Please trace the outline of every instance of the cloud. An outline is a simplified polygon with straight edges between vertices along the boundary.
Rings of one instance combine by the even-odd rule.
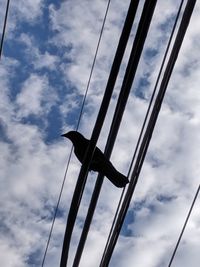
[[[102,1],[97,1],[92,3],[76,1],[74,2],[69,1],[67,2],[63,2],[60,9],[57,9],[51,4],[50,9],[52,28],[55,32],[53,40],[54,44],[62,48],[66,49],[65,59],[67,63],[63,65],[63,75],[67,77],[82,94],[83,94],[88,78],[96,48],[101,27],[107,3]],[[105,27],[105,30],[102,37],[102,42],[100,46],[99,52],[93,79],[95,83],[92,87],[95,92],[99,91],[102,92],[102,85],[104,88],[105,80],[105,76],[107,80],[110,67],[120,32],[119,27],[119,20],[117,23],[116,15],[116,11],[123,15],[127,7],[127,3],[117,3],[116,6],[111,5]],[[112,26],[112,37],[110,30]],[[90,4],[90,8],[85,8]],[[112,42],[109,42],[110,38],[112,38]],[[84,12],[85,16],[81,16]],[[92,22],[96,20],[96,24]]]
[[[15,14],[16,19],[20,21],[26,21],[32,23],[33,23],[37,22],[38,16],[39,18],[42,14],[42,10],[44,6],[44,1],[42,0],[37,0],[33,1],[29,0],[25,1],[26,0],[20,0],[17,5],[15,2],[11,3],[10,8],[11,16]]]
[[[48,113],[49,109],[54,102],[56,98],[56,94],[52,91],[51,92],[51,96],[50,93],[49,86],[47,77],[44,76],[42,77],[32,74],[24,83],[22,87],[21,92],[17,95],[16,102],[17,105],[19,109],[18,113],[20,117],[26,117],[30,115],[38,115],[42,116],[43,114]]]
[[[9,267],[40,265],[47,239],[71,144],[58,138],[60,131],[71,129],[74,125],[87,82],[106,6],[106,1],[80,1],[65,1],[56,6],[42,1],[21,1],[17,4],[12,2],[9,24],[9,33],[6,54],[2,59],[0,69],[0,129],[1,133],[0,150],[1,181],[0,234],[0,241],[2,264]],[[199,164],[199,103],[198,91],[199,79],[199,62],[198,19],[199,3],[196,8],[179,56],[152,139],[136,190],[110,266],[149,266],[156,267],[166,265],[170,257],[198,184],[200,171]],[[165,3],[159,2],[140,64],[120,129],[112,157],[113,164],[123,173],[127,172],[148,104],[149,100],[170,30],[171,22],[177,8],[172,0]],[[123,21],[129,2],[118,1],[111,4],[104,32],[80,129],[89,138],[96,118],[122,26]],[[81,266],[94,266],[100,259],[120,195],[120,190],[114,187],[105,179],[81,263]],[[46,266],[57,266],[59,262],[67,214],[80,166],[73,154],[46,261]],[[198,262],[197,238],[199,230],[198,208],[192,215],[175,259],[176,266],[183,266],[186,261],[196,267]],[[96,174],[90,173],[78,216],[78,220],[73,233],[70,262],[78,241],[95,180]],[[109,108],[109,112],[100,137],[99,145],[103,150],[108,132],[131,45],[130,41],[123,63],[123,69],[117,82],[117,87]],[[57,131],[57,137],[47,143],[46,138],[47,132]],[[38,34],[44,25],[48,25],[48,33],[43,38]],[[58,112],[48,120],[54,106]],[[49,17],[45,19],[44,10],[50,12]],[[32,25],[29,33],[24,25]],[[11,43],[18,46],[12,49]],[[40,25],[40,20],[46,23]],[[57,127],[58,120],[62,121]],[[141,79],[147,83],[142,84]]]
[[[32,35],[31,37],[31,35],[24,33],[22,33],[18,39],[18,43],[19,42],[26,46],[25,51],[25,53],[28,61],[30,61],[36,71],[44,69],[44,68],[49,71],[56,71],[57,67],[58,67],[58,63],[60,63],[60,58],[57,56],[52,54],[47,51],[46,50],[43,54],[41,51],[39,45]]]

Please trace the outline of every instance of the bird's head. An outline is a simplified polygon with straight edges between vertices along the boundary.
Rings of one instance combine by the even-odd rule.
[[[83,138],[84,138],[79,132],[75,131],[71,131],[67,132],[67,133],[60,135],[69,139],[73,142],[77,140],[79,140]]]

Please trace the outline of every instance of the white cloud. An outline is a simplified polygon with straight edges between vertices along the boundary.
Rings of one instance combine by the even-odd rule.
[[[56,70],[60,61],[59,57],[55,55],[51,54],[47,51],[46,51],[42,53],[39,48],[37,43],[33,36],[30,35],[25,33],[22,33],[18,39],[18,41],[26,46],[25,51],[26,56],[28,60],[29,61],[30,61],[36,71],[43,69],[44,69],[52,71],[52,70]]]
[[[96,48],[101,27],[107,3],[106,1],[85,2],[75,1],[66,1],[68,2],[63,2],[60,9],[55,9],[54,5],[50,6],[52,27],[55,31],[54,44],[60,47],[66,47],[67,50],[66,55],[66,59],[71,63],[63,64],[63,75],[67,77],[78,89],[82,93],[84,92],[88,78]],[[115,2],[117,3],[112,3],[109,11],[98,55],[97,64],[94,73],[94,77],[95,83],[92,87],[92,91],[96,92],[97,90],[102,92],[102,87],[105,88],[105,80],[107,79],[110,67],[119,36],[119,21],[117,22],[116,15],[117,13],[121,23],[121,21],[128,3],[124,3]],[[112,26],[112,32],[110,30]]]
[[[32,74],[23,84],[21,92],[17,95],[16,104],[17,104],[19,109],[18,113],[20,117],[25,117],[31,115],[41,115],[47,113],[51,107],[52,103],[56,100],[56,94],[51,90],[50,90],[47,77],[43,76],[39,76],[34,74]]]
[[[6,2],[5,1],[1,1],[0,4],[1,8],[0,9],[0,28],[2,32],[3,27],[5,14],[6,10]]]
[[[37,59],[34,63],[36,71],[38,69],[46,68],[45,67],[51,70],[57,69],[56,68],[56,64],[58,61],[58,57],[55,56],[50,54],[47,52],[46,51],[43,55],[39,55],[38,54]]]
[[[5,204],[0,206],[1,222],[0,226],[1,232],[0,241],[2,264],[9,267],[28,266],[28,257],[35,252],[40,262],[45,247],[54,208],[63,177],[65,164],[70,148],[70,143],[65,141],[57,141],[53,144],[45,144],[43,132],[38,125],[24,124],[21,119],[33,115],[37,118],[45,118],[57,99],[57,90],[48,78],[49,73],[42,75],[39,71],[58,70],[59,57],[46,51],[41,52],[34,39],[34,35],[22,33],[19,39],[26,46],[25,51],[30,59],[34,69],[18,86],[16,101],[11,98],[12,74],[22,63],[5,57],[0,69],[0,108],[2,127],[6,138],[0,141],[1,156],[0,160],[1,172],[1,201]],[[200,153],[198,148],[199,140],[199,99],[198,95],[199,73],[199,50],[198,5],[196,9],[173,74],[167,93],[141,174],[130,209],[130,214],[124,226],[123,233],[127,231],[129,236],[121,236],[113,256],[111,266],[129,266],[133,264],[137,267],[155,267],[167,264],[198,184],[200,171],[199,164]],[[65,60],[61,66],[61,77],[66,79],[68,87],[59,108],[64,116],[80,102],[75,93],[83,94],[88,77],[106,5],[105,1],[69,1],[61,3],[59,7],[50,6],[52,28],[56,36],[48,41],[65,51]],[[174,1],[168,1],[163,4],[159,2],[152,32],[145,48],[154,48],[159,53],[153,59],[143,56],[137,73],[138,77],[148,77],[146,100],[137,98],[132,94],[129,100],[112,159],[115,166],[126,174],[148,103],[149,94],[154,85],[157,68],[169,29],[164,33],[159,26],[167,21],[174,13]],[[88,112],[84,113],[82,129],[88,138],[94,123],[111,64],[120,30],[122,19],[128,6],[128,1],[116,1],[111,6],[89,95]],[[94,266],[100,258],[121,191],[111,186],[110,181],[105,181],[81,263],[81,266]],[[62,215],[57,219],[47,256],[46,266],[57,266],[59,261],[67,213],[80,165],[73,155],[60,207]],[[183,266],[187,261],[196,267],[199,262],[197,237],[199,232],[199,221],[198,208],[193,214],[175,260],[176,266]],[[16,22],[37,22],[42,14],[43,1],[20,1],[18,7],[14,3],[13,10],[23,8],[15,16]],[[83,196],[83,200],[79,214],[79,221],[74,232],[72,247],[74,252],[80,232],[81,224],[86,212],[95,177],[93,173],[88,179],[87,189]],[[115,103],[113,97],[100,141],[100,147],[104,145]],[[62,117],[61,119],[66,130],[71,128]],[[70,90],[72,84],[78,90]],[[138,83],[133,86],[134,91]]]
[[[23,259],[19,254],[17,250],[18,249],[12,248],[7,244],[8,242],[8,240],[2,240],[0,241],[1,259],[1,264],[5,266],[12,267],[23,267],[26,265],[23,263]]]
[[[15,16],[17,20],[32,22],[37,22],[38,16],[39,18],[42,14],[43,9],[44,5],[44,1],[42,0],[37,0],[33,1],[29,0],[21,0],[17,3],[15,2],[11,3],[10,7],[10,11],[11,15]]]
[[[20,0],[16,3],[17,2],[10,2],[8,16],[6,28],[6,40],[10,40],[14,38],[21,23],[26,22],[24,23],[36,24],[39,22],[43,13],[44,1],[42,0],[37,0],[33,1],[29,0]],[[0,1],[0,13],[1,17],[0,24],[2,30],[3,20],[5,15],[6,3],[5,1]]]

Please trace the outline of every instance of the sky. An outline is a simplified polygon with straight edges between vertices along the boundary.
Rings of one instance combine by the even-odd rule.
[[[26,267],[41,266],[45,248],[72,144],[59,135],[76,128],[83,98],[86,88],[107,4],[106,0],[68,0],[64,1],[44,0],[19,0],[10,2],[10,6],[3,51],[0,66],[0,199],[0,251],[1,265],[8,267]],[[159,267],[167,266],[200,181],[200,96],[199,92],[200,76],[200,33],[199,22],[200,3],[197,1],[181,50],[168,86],[164,101],[137,185],[117,244],[110,263],[110,267]],[[148,105],[180,1],[166,0],[158,1],[128,102],[111,159],[115,167],[126,175],[130,164],[140,130]],[[107,18],[79,129],[85,137],[90,138],[99,109],[126,14],[130,1],[111,0]],[[105,177],[102,190],[84,252],[80,263],[80,267],[91,267],[98,266],[122,189],[115,188]],[[59,266],[62,244],[69,206],[80,168],[80,164],[73,154],[70,164],[52,236],[46,258],[45,266],[52,267]],[[200,195],[196,202],[176,255],[172,266],[199,267]],[[97,145],[103,150],[105,145],[117,99],[144,1],[140,1],[136,18],[103,128]],[[89,174],[73,236],[70,252],[69,265],[71,264],[96,178],[96,172]],[[0,0],[0,33],[2,31],[6,0]]]

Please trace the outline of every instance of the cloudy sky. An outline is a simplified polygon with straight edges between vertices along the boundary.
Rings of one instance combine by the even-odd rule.
[[[71,147],[70,142],[61,138],[60,134],[76,128],[81,104],[88,80],[107,4],[106,0],[68,0],[64,1],[46,0],[11,0],[3,54],[0,64],[0,180],[0,257],[2,266],[10,267],[41,266],[43,256],[66,166]],[[159,267],[167,266],[188,211],[200,181],[200,96],[199,92],[200,76],[200,21],[199,16],[200,4],[198,0],[171,79],[135,193],[130,206],[121,234],[114,252],[110,266],[121,267]],[[154,85],[178,7],[179,1],[167,0],[163,1],[159,0],[155,12],[148,35],[114,150],[111,158],[114,165],[126,175]],[[79,130],[89,139],[95,122],[126,13],[130,1],[112,0],[110,6]],[[110,227],[121,192],[105,179],[97,208],[80,265],[82,267],[91,267],[98,266]],[[45,266],[54,267],[59,265],[65,226],[70,202],[80,167],[79,163],[73,155],[70,165],[59,209],[46,259]],[[174,261],[174,267],[199,267],[200,201],[199,195]],[[119,76],[98,145],[103,149],[105,144],[117,98],[143,3],[141,0],[137,15]],[[90,173],[88,179],[72,241],[70,254],[71,263],[96,177],[96,173]],[[6,0],[0,0],[0,27],[2,31]]]

